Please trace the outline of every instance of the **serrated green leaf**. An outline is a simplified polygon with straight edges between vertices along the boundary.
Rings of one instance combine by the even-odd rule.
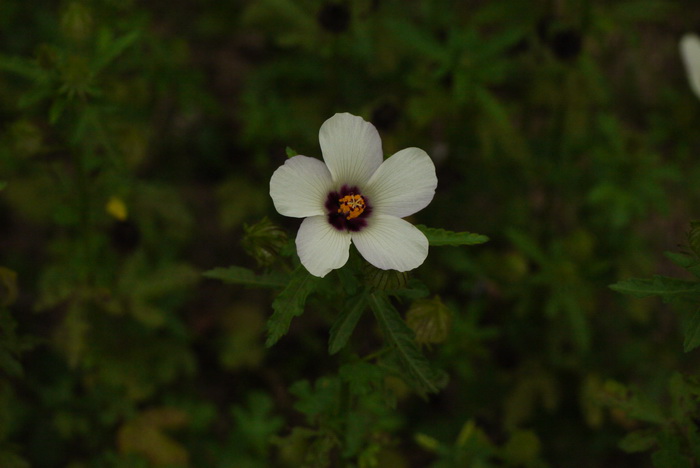
[[[487,236],[479,234],[467,232],[455,232],[446,230],[439,228],[430,228],[423,225],[416,225],[417,228],[427,236],[430,246],[458,246],[482,244],[490,240]]]
[[[344,309],[333,324],[330,331],[329,346],[329,354],[335,354],[345,346],[367,306],[367,299],[365,294],[362,294],[353,299],[353,303]]]
[[[274,311],[272,316],[268,320],[267,325],[268,335],[265,346],[270,347],[276,343],[279,339],[287,333],[292,319],[302,314],[307,297],[316,287],[319,279],[309,273],[301,264],[292,274],[287,285],[272,303]]]
[[[675,264],[680,267],[685,269],[695,276],[700,278],[700,260],[692,256],[680,253],[670,252],[665,252],[665,256]]]
[[[283,427],[283,421],[281,417],[274,414],[274,403],[271,397],[264,393],[255,392],[248,395],[248,402],[247,407],[237,405],[232,408],[232,415],[239,429],[239,433],[238,437],[242,437],[250,447],[263,457],[266,454],[273,435]]]
[[[217,268],[204,272],[203,276],[210,278],[219,280],[228,283],[259,287],[276,288],[284,287],[287,283],[282,275],[273,273],[260,275],[255,274],[252,270],[245,268],[236,266],[232,266],[227,268]]]
[[[684,337],[684,352],[688,352],[700,345],[700,310],[695,310],[693,311],[684,311],[682,317],[682,330]]]
[[[656,295],[661,297],[666,301],[677,299],[684,299],[696,295],[700,295],[700,283],[696,282],[660,276],[656,275],[651,279],[630,279],[621,281],[609,286],[613,290],[639,298],[643,298]]]
[[[434,369],[419,349],[415,341],[413,332],[404,321],[396,310],[391,304],[386,296],[374,293],[369,296],[369,302],[386,340],[395,351],[398,362],[403,371],[402,377],[420,394],[437,393],[446,382],[446,375],[441,371]]]
[[[362,396],[370,395],[382,384],[385,373],[379,366],[363,361],[356,361],[342,365],[337,373],[341,379],[349,384],[350,391],[353,395]]]

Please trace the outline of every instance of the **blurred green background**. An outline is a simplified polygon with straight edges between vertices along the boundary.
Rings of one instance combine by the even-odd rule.
[[[700,199],[700,101],[689,88],[676,46],[683,33],[700,30],[700,11],[695,1],[356,0],[47,1],[0,1],[0,464],[0,468],[358,466],[692,467],[700,464],[696,419],[698,351],[684,353],[677,313],[656,300],[640,301],[612,292],[607,286],[628,276],[685,275],[661,254],[685,249],[686,233]],[[439,185],[433,203],[412,219],[429,226],[487,234],[491,242],[471,248],[436,248],[415,273],[452,313],[451,329],[445,342],[425,348],[431,360],[450,374],[450,384],[426,400],[412,395],[398,379],[387,382],[396,404],[387,406],[369,387],[360,412],[331,418],[340,357],[327,355],[332,306],[317,298],[274,348],[264,348],[265,323],[275,291],[238,288],[200,277],[203,270],[234,264],[262,271],[274,265],[286,235],[293,239],[299,222],[276,214],[268,194],[270,175],[286,160],[285,147],[319,158],[318,128],[335,111],[359,114],[379,128],[386,155],[411,145],[425,149],[436,163]],[[368,353],[380,338],[369,319],[351,339],[354,352]],[[344,367],[371,381],[371,369]],[[256,225],[265,217],[284,230]]]

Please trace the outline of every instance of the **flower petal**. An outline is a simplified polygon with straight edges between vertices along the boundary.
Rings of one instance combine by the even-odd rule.
[[[312,274],[319,277],[323,277],[332,270],[342,267],[347,261],[349,257],[349,246],[352,238],[348,232],[337,230],[329,224],[325,215],[323,216],[316,216],[305,218],[299,229],[296,239],[297,252],[304,267]]]
[[[403,272],[417,268],[423,263],[428,253],[428,241],[424,234],[409,222],[394,216],[380,214],[371,216],[367,227],[360,231],[352,233],[352,239],[361,255],[373,265],[381,269],[391,269]]]
[[[270,194],[276,209],[281,215],[297,218],[324,214],[324,203],[332,185],[331,173],[323,162],[314,158],[298,155],[289,159],[273,173],[270,183]]]
[[[332,175],[335,182],[350,185],[360,185],[365,184],[383,161],[383,156],[380,137],[375,127],[361,118],[347,113],[339,113],[325,121],[319,130],[319,139],[323,157]]]
[[[376,213],[392,215],[401,218],[412,214],[426,207],[433,198],[437,184],[437,179],[434,164],[426,152],[418,148],[407,148],[398,152],[386,160],[373,175],[363,190]]]
[[[681,56],[684,63],[691,88],[698,98],[700,98],[700,38],[693,34],[687,34],[682,37],[679,45]]]

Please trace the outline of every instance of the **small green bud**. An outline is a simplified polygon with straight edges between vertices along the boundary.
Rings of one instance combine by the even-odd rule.
[[[78,55],[71,55],[61,62],[59,67],[63,83],[60,89],[61,92],[72,98],[78,96],[84,96],[89,93],[92,80],[92,74],[89,68],[89,65],[85,57]]]
[[[79,42],[88,38],[92,31],[93,23],[93,18],[90,9],[82,2],[76,1],[68,4],[62,13],[60,21],[61,29],[64,35],[74,40]]]
[[[363,270],[363,276],[367,285],[378,290],[385,291],[391,291],[403,288],[407,285],[409,277],[409,272],[401,272],[394,270],[383,270],[375,267],[369,263],[365,263]]]
[[[265,216],[260,222],[250,226],[244,224],[244,236],[242,240],[242,245],[245,251],[255,259],[259,266],[271,266],[279,255],[281,249],[286,245],[288,240],[286,232],[279,227],[275,225]]]
[[[16,272],[5,267],[0,267],[0,306],[8,306],[15,302],[18,296],[17,277]]]
[[[406,316],[406,321],[409,327],[415,332],[416,340],[419,344],[428,344],[441,343],[446,340],[450,330],[452,321],[452,316],[450,311],[442,302],[438,295],[431,299],[419,299],[413,302]]]

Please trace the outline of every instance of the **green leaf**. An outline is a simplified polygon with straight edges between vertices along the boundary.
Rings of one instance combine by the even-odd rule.
[[[446,374],[431,367],[424,355],[420,351],[415,341],[413,332],[404,321],[385,295],[374,293],[369,296],[369,302],[386,340],[393,348],[403,372],[402,376],[418,393],[423,394],[433,392],[438,392],[440,388],[446,384]]]
[[[427,236],[430,246],[452,246],[473,245],[485,243],[490,239],[487,236],[468,232],[455,232],[446,230],[439,228],[430,228],[423,225],[416,225],[417,228]]]
[[[688,352],[700,345],[700,310],[695,310],[693,311],[686,311],[682,313],[682,330],[684,337],[684,352]]]
[[[452,315],[449,309],[441,300],[439,296],[436,296],[432,299],[418,299],[412,303],[406,315],[406,324],[414,331],[416,342],[421,344],[440,343],[445,342],[452,327]]]
[[[628,453],[642,452],[651,449],[656,444],[657,440],[655,431],[645,429],[643,430],[637,430],[626,435],[619,443],[620,449]]]
[[[353,299],[353,303],[342,311],[332,326],[330,331],[329,348],[329,354],[335,354],[345,346],[367,306],[367,299],[365,294],[361,294]]]
[[[26,78],[38,81],[47,78],[48,74],[33,60],[29,60],[24,58],[7,56],[0,55],[0,70],[2,70],[20,75]]]
[[[286,147],[285,151],[288,158],[291,158],[297,155],[299,153],[290,147]]]
[[[232,266],[227,268],[217,268],[204,272],[203,276],[210,278],[217,279],[227,283],[238,284],[250,286],[273,288],[279,288],[284,287],[287,283],[282,275],[271,273],[272,274],[257,275],[252,270],[245,268],[236,266]]]
[[[0,181],[0,190],[2,190],[7,186],[7,182],[4,181]]]
[[[666,301],[677,299],[686,299],[690,296],[700,294],[700,283],[696,282],[660,276],[656,275],[651,279],[632,279],[621,281],[609,286],[613,290],[639,298],[643,298],[655,295],[660,296]]]
[[[108,65],[130,46],[140,37],[140,31],[133,31],[117,39],[111,40],[111,35],[105,32],[102,33],[100,39],[101,43],[100,45],[102,50],[99,51],[98,58],[92,65],[92,71],[97,72]]]
[[[698,256],[700,256],[700,221],[693,221],[689,224],[691,224],[691,228],[687,235],[688,242],[690,247],[694,253]]]
[[[308,296],[315,288],[320,280],[316,277],[311,275],[301,264],[292,274],[289,282],[273,302],[272,304],[274,311],[267,323],[268,335],[265,346],[270,347],[276,343],[280,338],[286,334],[289,328],[291,321],[295,316],[299,316],[303,313],[305,302]]]
[[[248,402],[247,407],[235,406],[231,409],[234,420],[237,424],[238,430],[237,437],[241,437],[246,441],[246,445],[254,449],[259,456],[264,456],[268,453],[268,449],[272,436],[280,430],[284,424],[282,418],[274,414],[274,403],[271,397],[265,393],[255,392],[248,395]]]
[[[696,277],[700,278],[700,260],[694,257],[680,253],[669,252],[665,252],[665,256],[675,264],[680,267],[685,269]]]
[[[377,394],[378,387],[381,387],[384,381],[385,372],[380,366],[363,361],[356,361],[342,365],[338,372],[339,377],[348,384],[351,394],[363,397],[370,397]]]
[[[682,455],[681,447],[681,443],[679,439],[675,434],[663,433],[658,438],[660,448],[652,454],[652,463],[655,468],[692,468],[693,464],[691,462],[686,456]]]

